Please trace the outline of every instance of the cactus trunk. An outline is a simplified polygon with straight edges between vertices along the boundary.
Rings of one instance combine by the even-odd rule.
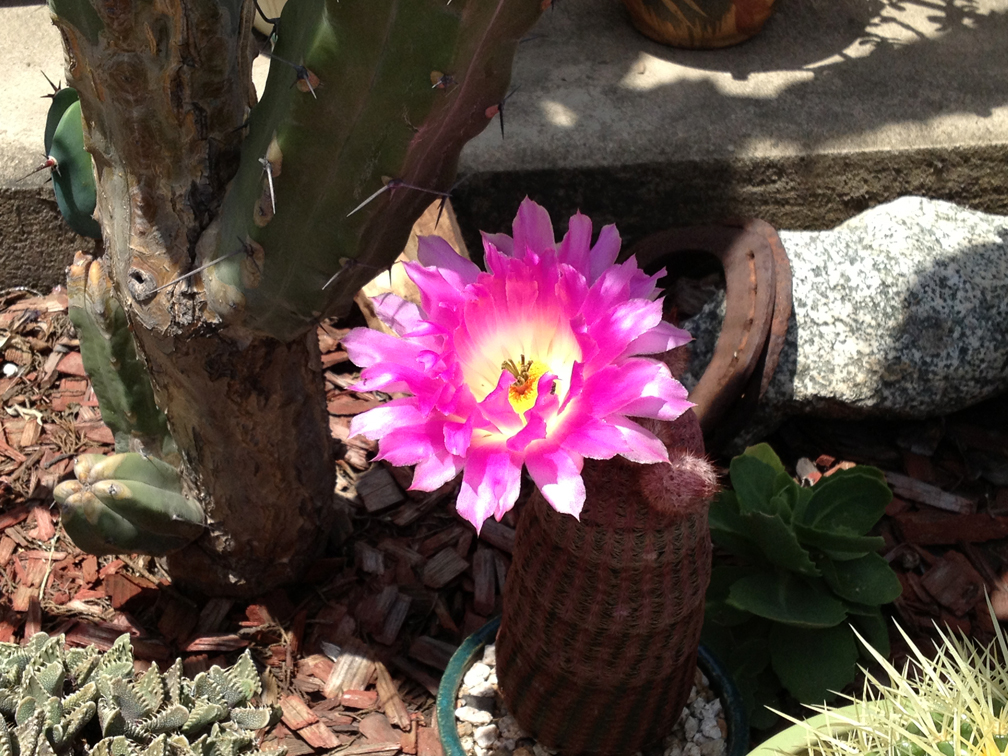
[[[87,143],[95,162],[98,201],[114,293],[125,312],[183,462],[184,489],[206,512],[207,526],[202,537],[168,559],[174,580],[213,595],[255,593],[294,579],[325,543],[334,487],[334,469],[319,356],[313,330],[287,344],[270,337],[230,338],[214,330],[192,296],[150,298],[149,291],[164,275],[173,276],[191,267],[196,245],[222,202],[225,186],[238,167],[241,130],[252,96],[248,51],[252,4],[205,2],[154,5],[146,3],[75,5],[93,13],[105,30],[89,36],[89,26],[68,15],[56,18],[68,53],[67,78],[80,94]],[[88,367],[95,378],[114,371],[111,364]]]
[[[334,465],[315,325],[321,316],[345,314],[360,286],[394,261],[431,194],[449,189],[462,145],[486,126],[504,96],[517,43],[542,11],[539,0],[303,0],[287,4],[279,21],[266,88],[258,104],[251,83],[253,0],[165,0],[156,4],[123,0],[49,0],[66,52],[68,82],[78,92],[85,148],[93,157],[97,214],[107,256],[84,292],[109,293],[106,310],[77,311],[83,353],[93,356],[87,370],[116,395],[100,398],[119,423],[117,436],[131,451],[149,452],[162,426],[148,427],[162,411],[172,438],[153,450],[177,449],[183,496],[203,507],[206,528],[197,540],[168,557],[173,578],[212,594],[249,594],[295,579],[325,543],[333,503]],[[160,523],[178,500],[165,497],[159,513],[156,489],[104,504],[138,515],[116,535],[82,515],[85,510],[113,519],[92,500],[105,489],[84,483],[64,488],[78,535],[105,553],[141,545],[148,553],[167,554],[185,534],[147,532],[143,522]],[[360,213],[350,210],[394,178]],[[109,360],[106,355],[129,354],[132,339],[139,359]],[[119,494],[136,493],[124,482]]]
[[[641,465],[622,460],[586,461],[583,474],[589,495],[579,522],[552,509],[537,490],[519,520],[513,564],[505,588],[503,617],[497,643],[498,675],[506,704],[521,726],[543,744],[566,753],[629,754],[661,739],[675,725],[693,684],[706,589],[711,570],[711,548],[707,527],[707,505],[715,487],[714,472],[702,456],[702,440],[694,412],[689,411],[673,424],[655,430],[669,448],[671,464]]]
[[[171,355],[155,347],[146,349],[160,397],[178,445],[195,479],[194,496],[209,514],[208,532],[190,546],[167,557],[172,579],[218,594],[255,592],[296,579],[324,545],[332,519],[335,468],[317,340],[313,335],[287,344],[265,339],[239,350],[218,339],[204,338],[177,344]]]

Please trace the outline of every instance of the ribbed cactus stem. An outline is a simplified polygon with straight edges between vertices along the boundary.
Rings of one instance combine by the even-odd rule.
[[[699,425],[691,410],[659,432],[670,450],[671,464],[641,465],[624,460],[586,461],[583,474],[589,495],[580,522],[554,511],[537,491],[524,509],[518,527],[513,562],[505,588],[503,617],[497,644],[498,676],[507,707],[523,728],[543,744],[568,753],[629,754],[661,739],[676,723],[694,680],[705,593],[710,574],[711,547],[707,527],[707,507],[716,483],[711,464],[704,459]]]
[[[113,432],[117,450],[121,452],[132,450],[176,459],[175,446],[168,430],[166,417],[156,405],[150,379],[144,362],[139,358],[125,312],[114,295],[105,258],[98,260],[79,250],[68,273],[69,316],[78,334],[82,358],[98,400],[103,421]]]
[[[74,472],[77,480],[62,481],[54,490],[54,498],[61,508],[62,522],[68,534],[78,547],[95,554],[138,552],[160,556],[179,550],[201,535],[204,529],[204,514],[201,507],[181,493],[182,481],[178,471],[166,462],[142,453],[122,453],[113,455],[85,454],[75,459]]]

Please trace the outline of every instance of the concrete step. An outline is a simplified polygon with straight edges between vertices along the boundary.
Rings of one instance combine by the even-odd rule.
[[[565,0],[544,15],[533,38],[523,43],[513,74],[518,91],[506,104],[505,137],[495,125],[467,146],[460,169],[474,174],[460,187],[455,205],[465,228],[477,219],[488,228],[504,228],[526,192],[560,217],[580,208],[595,219],[618,222],[626,240],[664,227],[717,220],[726,216],[755,215],[783,228],[825,228],[901,194],[923,194],[963,203],[988,212],[1008,213],[1008,0],[780,0],[762,33],[742,45],[717,51],[677,50],[652,42],[635,31],[620,0]]]
[[[900,194],[917,193],[951,200],[989,212],[1008,212],[1008,0],[778,0],[776,11],[760,35],[737,47],[716,51],[680,51],[651,42],[634,31],[620,0],[558,0],[520,48],[513,79],[518,91],[506,102],[504,139],[496,122],[464,150],[460,170],[469,177],[453,198],[464,228],[506,229],[521,198],[527,194],[544,203],[558,220],[579,208],[601,222],[617,221],[627,241],[663,227],[718,220],[724,216],[757,215],[782,228],[824,228]],[[53,216],[55,206],[40,174],[19,184],[16,180],[40,163],[48,86],[39,71],[62,79],[62,51],[44,4],[0,6],[0,284],[29,283],[40,286],[59,279],[73,249],[87,243],[72,236]]]

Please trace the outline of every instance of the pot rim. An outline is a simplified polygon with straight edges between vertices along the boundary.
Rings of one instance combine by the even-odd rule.
[[[435,713],[439,735],[446,756],[466,756],[457,733],[455,718],[455,704],[465,671],[470,667],[485,645],[495,639],[500,623],[499,615],[464,640],[451,658],[442,676],[437,696]],[[726,669],[704,645],[700,644],[698,651],[697,664],[722,702],[723,711],[728,728],[725,756],[746,756],[748,745],[748,723],[742,698]]]
[[[747,756],[797,756],[808,753],[808,729],[822,730],[833,720],[837,724],[830,729],[837,734],[851,730],[854,726],[846,720],[855,717],[858,710],[871,702],[858,702],[812,716],[800,722],[795,723],[763,742],[747,754]]]

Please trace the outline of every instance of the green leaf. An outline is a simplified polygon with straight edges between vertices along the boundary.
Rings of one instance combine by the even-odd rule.
[[[705,628],[712,624],[724,627],[731,627],[739,625],[752,618],[752,615],[727,605],[727,601],[731,585],[739,579],[752,573],[753,569],[742,567],[720,565],[713,567],[710,580],[705,597]]]
[[[800,541],[806,548],[813,547],[820,549],[833,559],[839,560],[857,558],[869,553],[873,553],[884,547],[884,539],[880,536],[865,536],[856,534],[852,531],[840,528],[829,531],[803,525],[795,521],[793,527]]]
[[[778,515],[755,513],[743,518],[748,526],[753,539],[759,547],[768,562],[788,570],[811,576],[818,576],[820,573],[807,551],[803,548],[791,527]]]
[[[781,461],[768,443],[761,443],[746,448],[743,453],[743,456],[755,458],[774,469],[778,473],[786,473],[785,469]]]
[[[804,513],[813,494],[813,488],[798,487],[797,501],[793,509],[792,522],[798,523],[804,521]]]
[[[886,560],[877,554],[871,553],[856,559],[836,562],[826,559],[819,561],[824,579],[838,597],[861,604],[878,606],[892,601],[901,594],[901,584]]]
[[[779,711],[783,709],[780,696],[781,688],[778,678],[771,669],[767,668],[756,679],[756,685],[753,695],[753,708],[749,714],[749,722],[752,727],[762,730],[767,730],[773,727],[780,721],[780,717],[770,709]]]
[[[718,546],[745,560],[762,563],[762,557],[758,548],[751,540],[745,520],[741,517],[735,491],[722,491],[713,501],[708,512],[708,523],[712,540]]]
[[[862,638],[884,657],[889,657],[890,647],[888,626],[882,611],[876,608],[872,613],[864,614],[852,612],[851,622]],[[861,649],[863,657],[870,662],[872,657],[866,650]]]
[[[777,514],[781,515],[785,522],[792,522],[793,513],[798,503],[800,486],[786,473],[779,473],[776,477],[774,483],[774,493],[770,502],[770,511]]]
[[[727,605],[774,621],[805,628],[823,628],[835,626],[845,619],[846,613],[842,602],[833,597],[821,580],[811,580],[786,572],[761,572],[738,580],[731,586]]]
[[[754,512],[772,513],[770,501],[774,493],[774,485],[777,474],[773,467],[752,456],[743,455],[734,458],[730,464],[730,477],[738,502],[740,513],[744,515]]]
[[[877,523],[892,498],[892,494],[881,472],[874,468],[860,466],[845,470],[841,470],[812,487],[812,495],[802,514],[802,523],[824,531],[841,529],[864,535]]]
[[[802,703],[819,704],[835,698],[834,692],[838,692],[855,679],[858,652],[853,633],[847,625],[815,630],[798,628],[781,625],[774,628],[770,637],[770,651],[773,670],[790,693]]]

